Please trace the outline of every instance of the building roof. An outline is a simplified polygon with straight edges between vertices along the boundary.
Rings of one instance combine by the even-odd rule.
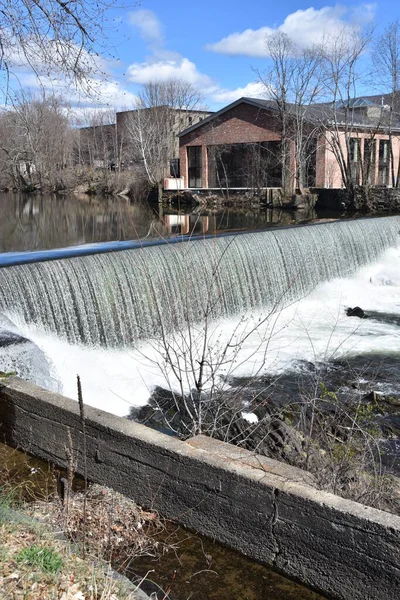
[[[365,99],[370,100],[380,105],[380,106],[385,105],[389,106],[393,103],[393,110],[400,114],[400,90],[393,93],[393,95],[390,93],[385,93],[374,95],[368,96],[364,96]]]
[[[353,98],[346,102],[339,100],[333,104],[338,108],[362,108],[375,107],[380,108],[380,105],[375,103],[370,99],[362,97],[358,98]]]
[[[117,111],[115,115],[123,114],[140,111],[146,111],[158,109],[167,109],[173,112],[183,113],[188,114],[205,114],[209,115],[214,113],[211,111],[200,109],[193,109],[181,108],[171,107],[167,105],[158,105],[160,106],[146,107],[134,108],[125,110]]]
[[[288,103],[288,111],[295,116],[300,110],[304,120],[315,126],[344,125],[347,121],[352,127],[372,129],[378,126],[384,126],[388,123],[383,112],[386,108],[382,103],[378,104],[374,101],[378,97],[361,97],[352,99],[346,105],[342,102],[312,104],[300,107],[294,104]],[[278,111],[277,103],[273,100],[246,97],[242,97],[218,111],[210,115],[198,123],[180,132],[177,136],[181,137],[188,134],[207,123],[215,119],[239,105],[243,103],[265,110],[274,111]],[[400,114],[393,114],[392,129],[400,131]]]
[[[182,131],[177,135],[180,137],[187,134],[201,126],[225,113],[239,105],[243,103],[246,103],[251,105],[260,107],[259,103],[262,102],[266,103],[269,102],[273,103],[274,102],[255,99],[252,98],[243,97],[230,104],[216,112],[212,113],[201,121],[186,129]],[[268,108],[264,104],[261,108]],[[277,108],[272,106],[270,108]]]

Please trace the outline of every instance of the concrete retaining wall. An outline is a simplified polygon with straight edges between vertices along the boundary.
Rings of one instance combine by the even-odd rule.
[[[87,406],[87,460],[90,479],[118,490],[143,505],[158,510],[161,514],[231,547],[257,560],[274,566],[282,572],[339,599],[358,600],[389,600],[400,597],[400,518],[314,489],[309,474],[218,441],[199,436],[185,443],[130,421]],[[6,442],[59,465],[66,465],[65,452],[69,428],[77,450],[83,448],[78,403],[15,378],[0,382],[0,436]],[[77,467],[82,473],[82,459]]]

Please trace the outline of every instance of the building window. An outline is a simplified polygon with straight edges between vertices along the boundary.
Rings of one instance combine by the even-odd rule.
[[[378,179],[378,185],[388,185],[389,171],[390,164],[389,145],[389,140],[379,140],[379,156]]]
[[[375,176],[376,154],[376,140],[366,139],[364,141],[363,171],[363,184],[374,185],[375,183]]]
[[[188,154],[188,170],[189,188],[201,188],[202,184],[202,146],[188,146],[187,150]]]
[[[178,178],[180,177],[180,160],[177,158],[170,160],[170,173],[171,177]]]
[[[308,188],[315,187],[316,183],[316,167],[317,145],[317,138],[310,138],[303,140],[303,146],[305,151],[304,170],[304,181],[300,182]]]
[[[234,188],[261,189],[269,187],[280,187],[282,175],[279,157],[280,153],[280,142],[264,142],[256,143],[208,146],[209,186],[213,188]]]

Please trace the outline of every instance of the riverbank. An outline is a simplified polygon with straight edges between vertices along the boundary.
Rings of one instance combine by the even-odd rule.
[[[112,171],[108,169],[81,168],[67,168],[59,172],[57,178],[51,181],[42,180],[20,182],[20,186],[16,188],[12,182],[8,185],[1,187],[0,192],[5,193],[9,192],[29,195],[34,193],[63,195],[68,194],[73,194],[80,196],[111,198],[121,196],[138,201],[145,200],[149,193],[150,189],[149,185],[140,174],[134,171]]]
[[[0,598],[15,599],[44,600],[56,598],[64,600],[117,600],[148,600],[149,596],[141,589],[141,584],[151,586],[150,581],[134,583],[115,571],[121,564],[143,556],[160,557],[166,546],[158,541],[156,534],[166,526],[154,512],[143,510],[132,501],[106,487],[91,485],[85,493],[82,480],[76,481],[66,497],[57,484],[61,475],[53,467],[0,444],[0,529],[1,541],[0,564]]]
[[[162,528],[156,527],[157,522],[151,522],[151,529],[156,535],[151,537],[154,547],[157,542],[156,552],[136,552],[132,561],[132,548],[128,547],[125,558],[121,555],[116,565],[113,561],[113,566],[135,583],[133,589],[141,582],[141,593],[151,595],[152,600],[185,600],[190,597],[194,600],[221,600],[257,600],[266,596],[271,600],[324,600],[321,596],[292,581],[286,579],[276,572],[212,541],[179,527],[175,523],[162,520]],[[14,521],[15,510],[22,513],[22,519],[46,529],[52,537],[55,529],[64,537],[62,510],[58,494],[51,500],[54,489],[54,467],[0,443],[0,489],[6,482],[11,482],[5,497],[10,498],[10,489],[17,490],[18,494],[13,494],[13,508],[7,503],[7,521]],[[122,501],[123,506],[133,505],[132,501],[106,488],[94,485],[89,491],[89,503],[88,516],[92,517],[93,492],[99,491],[96,502],[102,507],[98,521],[104,523],[104,514],[114,513]],[[73,516],[75,525],[83,522],[82,495],[79,491],[74,496]],[[93,570],[93,556],[99,553],[89,552],[85,561],[81,560],[81,544],[74,544],[80,568],[87,564]],[[89,542],[101,543],[96,519],[91,518],[88,523],[95,536],[86,536]],[[120,535],[121,523],[117,523],[116,530],[111,537]],[[147,538],[149,531],[146,525],[139,530]],[[82,480],[77,480],[78,487],[82,488]],[[8,568],[0,562],[0,570]],[[37,498],[32,497],[33,487]],[[93,599],[89,594],[84,600]],[[138,512],[135,504],[134,513]],[[102,600],[109,600],[106,595]],[[67,542],[62,540],[64,547]],[[158,590],[158,596],[153,595]]]
[[[136,586],[124,584],[113,577],[112,570],[105,569],[91,560],[83,560],[68,542],[55,538],[52,531],[41,522],[27,518],[24,511],[13,512],[0,508],[0,529],[1,541],[0,576],[0,598],[18,600],[25,598],[31,600],[49,600],[57,597],[63,600],[101,599],[106,600],[143,600],[148,597],[135,590]]]
[[[400,189],[381,186],[370,187],[357,186],[352,194],[342,188],[309,188],[300,193],[283,195],[281,188],[255,189],[231,189],[227,188],[174,190],[164,189],[161,184],[152,187],[139,170],[116,171],[100,168],[79,167],[65,169],[59,173],[59,177],[54,182],[38,181],[27,182],[16,189],[12,184],[0,188],[1,193],[18,193],[28,195],[36,193],[66,195],[71,194],[81,198],[102,198],[109,199],[122,197],[135,202],[148,201],[173,206],[210,210],[232,208],[254,210],[266,208],[289,210],[303,214],[309,214],[313,211],[334,211],[338,218],[344,214],[350,216],[381,215],[396,214],[400,212]]]

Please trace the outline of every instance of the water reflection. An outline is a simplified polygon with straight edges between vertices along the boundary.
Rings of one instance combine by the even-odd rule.
[[[176,209],[172,207],[139,202],[130,202],[125,199],[113,199],[82,197],[71,195],[27,195],[7,193],[0,193],[0,252],[47,249],[94,242],[132,239],[176,235],[201,234],[211,234],[229,230],[258,229],[274,225],[279,225],[311,220],[317,216],[314,211],[307,212],[261,209],[257,207],[242,208],[210,209],[187,207]]]
[[[146,576],[165,590],[170,590],[170,596],[175,600],[222,600],[324,600],[325,596],[310,590],[298,583],[285,578],[267,566],[256,562],[207,538],[192,534],[183,528],[166,524],[166,528],[160,537],[174,549],[155,560],[148,557],[138,558],[126,570],[129,577],[135,573],[140,579]],[[153,589],[149,586],[146,591],[150,593]]]
[[[48,249],[92,242],[143,238],[148,235],[153,223],[157,218],[149,205],[131,204],[125,200],[83,199],[72,196],[0,194],[0,252],[42,249]]]

